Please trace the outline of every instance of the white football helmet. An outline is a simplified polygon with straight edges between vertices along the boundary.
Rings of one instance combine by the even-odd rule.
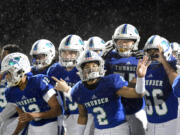
[[[180,74],[180,49],[176,54],[176,58],[177,62],[176,66],[177,68],[177,73]]]
[[[162,48],[164,53],[163,54],[167,61],[169,61],[172,54],[172,50],[171,48],[168,40],[164,38],[159,36],[160,35],[152,35],[146,42],[144,48],[144,52],[146,52],[151,49],[158,49],[159,44]]]
[[[7,79],[7,81],[8,87],[12,87],[18,85],[22,78],[25,74],[31,71],[30,63],[28,58],[25,54],[19,53],[10,53],[12,54],[8,54],[3,60],[1,64],[1,73],[5,75],[6,73],[10,74],[11,77]]]
[[[178,51],[180,51],[180,44],[177,43],[177,42],[174,42],[170,43],[170,45],[172,49],[172,53],[175,58],[178,59]]]
[[[78,69],[80,77],[82,81],[86,81],[100,77],[103,77],[105,73],[104,66],[104,61],[96,52],[89,50],[87,50],[83,52],[80,56],[77,61],[77,65],[76,68]],[[90,63],[88,62],[98,62],[99,65],[98,68],[94,68],[86,70],[83,69],[83,65],[86,63]]]
[[[174,42],[170,43],[170,45],[172,49],[172,51],[176,51],[180,50],[180,44],[177,43],[177,42]]]
[[[87,48],[85,49],[90,50],[97,52],[101,57],[103,52],[104,52],[105,46],[105,42],[102,38],[95,36],[94,37],[90,37],[87,42]]]
[[[124,57],[128,57],[131,56],[131,51],[134,50],[138,50],[138,45],[140,40],[140,36],[137,30],[133,25],[129,24],[123,24],[118,27],[116,29],[112,37],[112,40],[120,56]],[[133,45],[129,46],[117,45],[116,41],[120,39],[131,40],[133,40],[135,43]]]
[[[55,47],[51,41],[45,39],[41,39],[37,41],[32,45],[32,47],[30,52],[30,56],[31,55],[33,59],[32,62],[33,66],[34,66],[38,69],[42,69],[50,65],[55,58]],[[40,58],[36,58],[40,55],[44,55],[44,59],[41,60]]]
[[[60,44],[58,49],[59,53],[59,62],[60,62],[62,66],[67,67],[72,67],[76,66],[76,62],[77,58],[81,55],[79,54],[82,53],[84,49],[84,43],[82,39],[77,35],[69,35],[64,38],[62,40]],[[63,52],[65,52],[66,51],[73,52],[77,55],[76,56],[75,58],[71,58],[62,56]]]

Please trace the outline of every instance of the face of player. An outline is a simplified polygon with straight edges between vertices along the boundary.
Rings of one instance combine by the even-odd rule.
[[[46,58],[45,54],[39,54],[37,55],[33,55],[33,58],[37,60],[38,61],[45,60],[45,56]]]
[[[92,72],[97,72],[99,68],[99,65],[98,64],[94,62],[89,62],[91,63],[87,63],[84,65],[83,72],[85,75],[86,75]]]
[[[178,58],[178,52],[176,51],[172,51],[173,58],[174,56],[177,60]]]
[[[132,49],[133,46],[135,42],[133,41],[135,40],[124,39],[120,39],[116,41],[116,44],[119,52],[125,52]]]
[[[90,63],[86,63],[83,68],[83,74],[84,78],[92,78],[94,74],[94,73],[99,72],[99,67],[98,63],[94,62],[88,62]],[[86,82],[90,85],[95,83],[97,79],[90,79],[90,80]]]
[[[60,57],[61,57],[65,59],[76,59],[78,56],[78,52],[76,51],[63,50],[62,52],[61,50]]]
[[[147,52],[148,57],[152,60],[156,60],[154,59],[159,57],[159,49],[148,49]]]

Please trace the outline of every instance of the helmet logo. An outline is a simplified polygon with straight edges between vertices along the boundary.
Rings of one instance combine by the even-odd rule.
[[[139,34],[137,30],[138,29],[135,29],[135,33],[138,34]]]
[[[83,45],[84,45],[84,42],[83,41],[79,39],[80,44]]]
[[[18,64],[18,63],[20,59],[20,57],[15,57],[14,59],[10,59],[8,65],[13,66],[16,64]]]
[[[100,43],[105,44],[105,41],[103,40],[100,41],[102,42]]]
[[[50,43],[46,43],[46,46],[51,48],[52,46],[52,44]]]

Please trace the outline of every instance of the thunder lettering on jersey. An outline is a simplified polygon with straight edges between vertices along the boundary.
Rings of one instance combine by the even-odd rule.
[[[80,78],[77,73],[77,69],[75,68],[74,68],[70,71],[68,71],[58,63],[53,64],[50,68],[49,67],[48,73],[47,73],[50,78],[53,76],[59,79],[61,78],[68,83],[69,86],[73,87],[80,79]],[[78,114],[78,108],[77,103],[73,102],[73,101],[66,97],[65,98],[64,108],[64,113],[67,114]],[[51,80],[51,82],[54,86],[55,85],[55,81],[53,80]]]
[[[151,64],[148,68],[145,78],[145,82],[146,92],[145,96],[146,102],[146,108],[147,118],[149,122],[154,123],[161,123],[166,122],[173,119],[177,118],[178,106],[178,101],[177,97],[175,97],[173,93],[172,86],[170,85],[168,77],[164,68],[162,64]],[[175,67],[175,64],[172,62],[169,63],[173,66],[171,67]]]
[[[88,112],[93,114],[94,118],[95,127],[99,129],[111,128],[116,126],[119,125],[125,121],[125,117],[123,105],[121,103],[121,97],[116,96],[116,92],[121,88],[128,85],[128,82],[124,80],[125,79],[121,77],[117,74],[112,74],[101,78],[97,85],[98,86],[94,89],[89,89],[80,81],[73,87],[71,91],[71,95],[74,101],[75,101],[79,104],[83,104],[87,110]]]
[[[106,60],[105,66],[107,71],[107,74],[110,74],[117,73],[124,77],[126,81],[130,82],[136,75],[136,69],[138,62],[138,60],[134,57],[128,57],[126,58],[120,57],[118,53],[116,52],[111,52]],[[145,103],[144,104],[144,99],[138,98],[130,99],[122,97],[122,102],[124,106],[126,114],[131,115],[129,114],[133,114],[137,112],[144,107]]]
[[[40,75],[31,76],[27,76],[27,80],[28,80],[26,87],[24,90],[20,90],[17,86],[8,88],[5,93],[6,98],[8,102],[14,103],[25,112],[45,112],[49,110],[50,110],[50,108],[48,104],[43,98],[43,97],[49,90],[53,88],[53,86],[49,84],[49,80],[47,76],[39,74]],[[56,120],[58,118],[52,118],[50,119],[41,119],[34,121],[36,120],[34,120],[29,123],[35,126],[39,126]]]

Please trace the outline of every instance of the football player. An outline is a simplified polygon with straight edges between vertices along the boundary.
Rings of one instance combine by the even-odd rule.
[[[33,44],[31,49],[30,54],[32,58],[32,64],[33,66],[31,72],[32,70],[33,74],[46,74],[46,73],[48,69],[55,61],[55,47],[51,41],[45,39],[42,39],[38,40]]]
[[[162,57],[164,57],[173,68],[175,71],[176,69],[176,61],[172,55],[172,50],[169,43],[165,38],[161,37],[158,35],[152,35],[147,41],[144,47],[144,50],[149,58],[149,61],[151,61],[151,65],[148,68],[147,73],[145,77],[146,83],[145,82],[146,88],[145,98],[146,100],[146,111],[148,120],[147,131],[147,135],[167,135],[172,134],[176,135],[176,131],[178,112],[178,101],[177,97],[174,96],[172,88],[172,83],[171,78],[168,72],[169,72],[166,68],[164,61],[162,61]],[[160,48],[162,48],[162,51],[160,51]]]
[[[139,34],[137,30],[133,25],[129,24],[123,24],[116,28],[116,29],[112,37],[112,42],[114,43],[110,43],[115,47],[115,50],[110,52],[106,58],[106,62],[105,66],[107,71],[106,74],[110,74],[117,73],[124,77],[129,82],[129,86],[134,87],[135,85],[136,80],[135,80],[137,64],[138,64],[138,60],[134,55],[134,53],[137,49],[140,39],[140,38]],[[125,108],[126,118],[130,127],[130,134],[133,135],[144,135],[147,122],[146,114],[143,108],[145,104],[143,98],[133,99],[129,99],[122,97],[122,104],[123,104]]]
[[[94,117],[95,129],[95,135],[102,135],[106,134],[117,135],[129,135],[129,127],[126,121],[123,105],[121,103],[121,97],[132,98],[138,97],[142,97],[145,90],[145,86],[144,88],[145,82],[144,77],[146,73],[146,70],[149,64],[147,61],[147,57],[140,61],[137,68],[137,76],[138,76],[137,80],[136,89],[134,88],[127,87],[128,83],[125,79],[118,74],[115,74],[104,76],[105,72],[104,67],[104,62],[102,58],[95,52],[87,50],[78,58],[77,69],[78,69],[81,80],[72,88],[71,93],[72,99],[78,103],[79,112],[78,125],[79,135],[83,134],[87,120],[87,113],[92,113]]]
[[[65,37],[64,37],[61,42],[58,49],[59,53],[59,62],[52,65],[48,71],[48,75],[49,77],[53,77],[52,83],[55,87],[56,90],[60,90],[60,92],[62,88],[61,88],[64,84],[69,87],[67,88],[74,86],[76,82],[78,82],[80,79],[77,73],[76,64],[77,64],[76,61],[77,59],[83,51],[84,47],[84,43],[82,39],[77,35],[69,35]],[[72,99],[68,96],[65,95],[64,108],[64,115],[65,115],[63,124],[64,126],[66,135],[79,135],[77,129],[78,107],[76,102],[72,101]],[[88,116],[90,117],[89,119],[88,126],[87,124],[85,135],[92,135],[91,130],[92,123],[93,119],[91,115]]]
[[[12,134],[16,127],[18,122],[18,116],[16,112],[16,108],[10,104],[7,104],[7,102],[5,96],[5,91],[7,82],[6,81],[4,76],[0,75],[2,77],[0,83],[0,121],[1,125],[0,134],[5,135],[7,135]],[[23,50],[18,45],[14,44],[7,44],[2,47],[0,59],[1,59],[1,62],[5,56],[11,53],[18,52],[23,52]],[[27,130],[24,130],[24,134],[26,131]]]
[[[28,123],[29,123],[28,134],[38,135],[41,134],[47,135],[51,134],[53,135],[57,135],[57,117],[61,112],[60,105],[59,105],[55,95],[56,93],[53,88],[53,86],[49,84],[49,80],[47,76],[41,74],[39,75],[33,76],[30,72],[31,69],[29,61],[27,56],[21,53],[11,53],[4,58],[2,62],[1,69],[2,74],[5,75],[8,87],[8,88],[5,93],[5,94],[7,101],[15,106],[19,115],[19,120],[18,125],[16,129],[13,134],[14,135],[18,135],[26,125]]]

